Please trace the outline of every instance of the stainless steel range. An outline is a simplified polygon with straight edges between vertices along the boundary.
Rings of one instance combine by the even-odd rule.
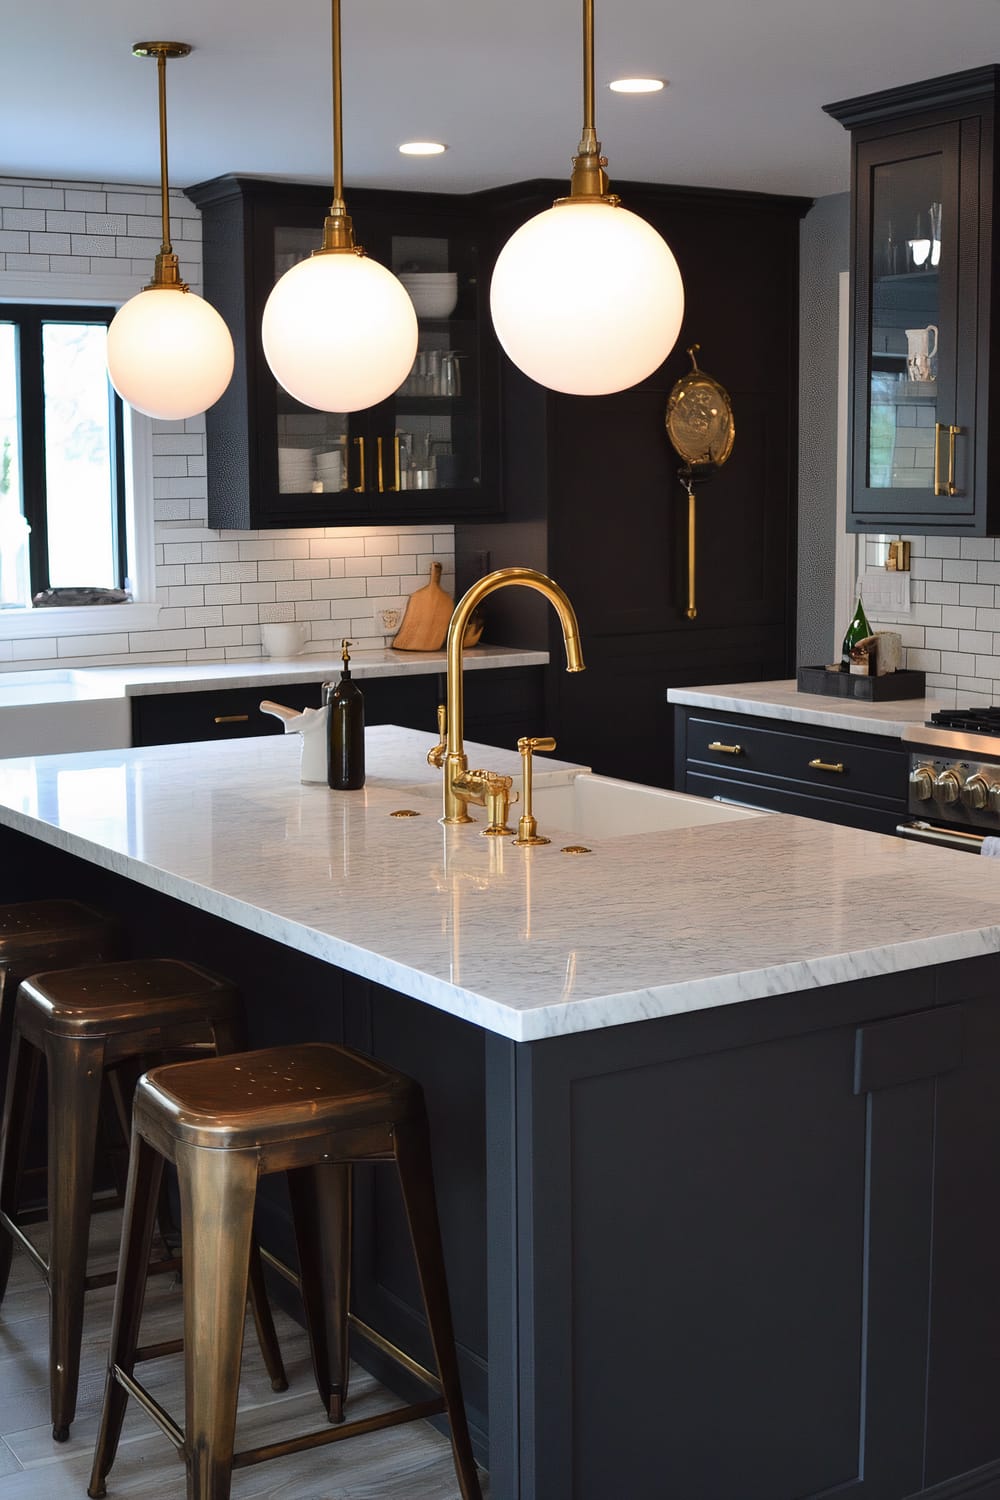
[[[912,818],[896,830],[902,836],[979,853],[984,836],[1000,835],[1000,708],[942,710],[932,715],[926,726],[907,726],[902,737],[921,746],[910,755],[908,805]]]

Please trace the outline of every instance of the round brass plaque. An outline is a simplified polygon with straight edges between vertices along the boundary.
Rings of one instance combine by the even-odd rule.
[[[421,815],[419,811],[408,809],[401,809],[390,812],[389,816],[393,818],[413,818]]]
[[[578,845],[572,845],[561,848],[560,852],[573,855],[589,854],[593,851],[586,846]]]

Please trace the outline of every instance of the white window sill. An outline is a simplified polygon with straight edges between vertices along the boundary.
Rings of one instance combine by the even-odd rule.
[[[10,640],[151,630],[156,628],[160,609],[157,603],[133,603],[67,607],[48,607],[20,610],[0,609],[0,640]]]

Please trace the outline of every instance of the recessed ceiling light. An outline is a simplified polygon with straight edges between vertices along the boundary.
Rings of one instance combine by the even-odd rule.
[[[652,93],[660,91],[665,87],[666,80],[654,78],[631,77],[613,80],[609,83],[609,87],[612,91],[631,94]]]
[[[432,156],[444,153],[447,149],[446,145],[438,142],[428,141],[412,141],[401,144],[398,148],[401,154],[416,156]]]

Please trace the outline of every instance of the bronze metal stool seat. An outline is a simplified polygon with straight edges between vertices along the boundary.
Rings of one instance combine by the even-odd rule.
[[[87,1276],[87,1251],[102,1084],[107,1072],[165,1052],[234,1052],[244,1041],[240,1001],[233,985],[191,964],[167,959],[130,960],[36,973],[20,985],[16,1000],[8,1081],[0,1140],[0,1231],[6,1261],[0,1291],[3,1296],[14,1242],[24,1247],[47,1281],[50,1293],[50,1389],[53,1438],[66,1440],[76,1408],[85,1290],[115,1282],[115,1273]],[[41,1060],[46,1060],[48,1081],[48,1191],[49,1253],[47,1261],[25,1232],[20,1207],[21,1178]],[[266,1295],[257,1251],[252,1254],[251,1300],[265,1362],[275,1390],[287,1386]],[[154,1263],[153,1270],[176,1270],[181,1262],[171,1257]]]
[[[119,1441],[128,1395],[134,1396],[186,1458],[188,1500],[229,1500],[232,1469],[441,1412],[448,1414],[455,1467],[463,1500],[482,1500],[464,1412],[441,1247],[423,1096],[416,1082],[358,1053],[318,1042],[155,1068],[141,1079],[136,1090],[123,1245],[113,1318],[108,1378],[89,1495],[102,1498]],[[259,1176],[287,1172],[314,1373],[328,1419],[341,1424],[347,1388],[349,1323],[431,1387],[432,1399],[252,1450],[234,1453],[244,1303],[253,1208]],[[431,1374],[348,1314],[351,1163],[395,1161],[406,1209],[438,1375]],[[134,1378],[145,1278],[159,1178],[165,1159],[177,1167],[183,1234],[194,1224],[197,1236],[184,1275],[185,1431]]]

